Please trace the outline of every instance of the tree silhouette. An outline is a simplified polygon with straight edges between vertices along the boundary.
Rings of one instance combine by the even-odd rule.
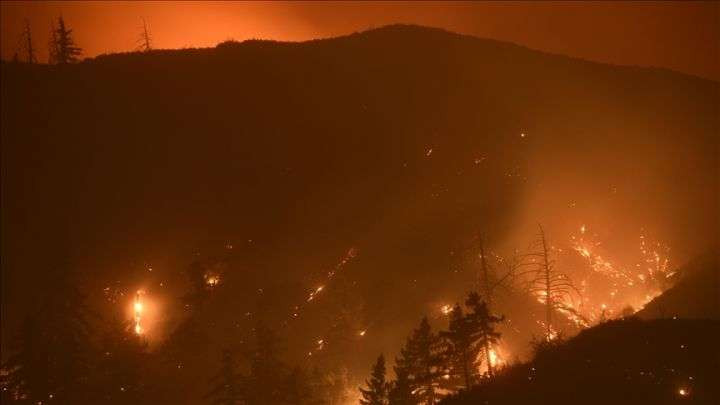
[[[522,266],[526,266],[530,268],[517,274],[519,276],[529,275],[528,286],[529,292],[538,298],[545,308],[545,338],[551,340],[555,334],[553,326],[553,315],[555,311],[562,311],[573,316],[581,317],[572,306],[572,294],[581,295],[568,276],[555,268],[555,261],[551,255],[544,230],[540,224],[537,238],[531,247],[531,252],[524,255]]]
[[[483,349],[488,372],[488,376],[492,377],[494,373],[491,354],[492,346],[496,345],[501,335],[495,329],[494,325],[503,321],[504,318],[491,315],[488,310],[487,304],[483,301],[477,293],[471,292],[466,300],[466,305],[470,310],[466,317],[469,325],[468,327],[479,345]]]
[[[401,368],[395,367],[396,379],[391,385],[388,397],[389,401],[389,405],[416,405],[417,403],[413,395],[407,371]]]
[[[400,355],[396,360],[396,368],[407,374],[411,391],[416,399],[428,405],[436,403],[438,396],[437,390],[439,386],[440,379],[444,372],[442,368],[442,348],[440,338],[432,332],[427,317],[424,317],[418,328],[414,330],[401,351]]]
[[[242,385],[242,378],[237,369],[236,362],[230,350],[226,349],[222,351],[221,367],[217,374],[211,378],[211,383],[214,384],[211,390],[207,395],[206,398],[210,399],[211,403],[217,405],[235,405],[242,402],[242,398],[241,394],[243,390]]]
[[[282,382],[287,374],[287,367],[279,358],[279,340],[276,334],[261,322],[258,322],[254,329],[255,343],[250,355],[250,370],[249,374],[246,378],[247,382],[243,395],[248,404],[272,404],[280,402],[284,394],[281,389]]]
[[[381,354],[377,359],[372,371],[370,380],[366,380],[367,389],[359,388],[363,398],[359,400],[362,405],[387,405],[388,401],[388,385],[385,378],[386,370],[384,356]]]
[[[66,27],[63,17],[61,15],[58,19],[58,23],[57,27],[53,29],[53,35],[51,38],[51,54],[53,54],[54,63],[63,64],[76,63],[82,52],[81,48],[77,47],[72,36],[72,30]]]
[[[108,404],[141,403],[145,398],[145,383],[143,378],[149,358],[147,351],[147,343],[142,336],[137,335],[134,331],[132,322],[122,319],[118,316],[114,316],[108,323],[107,329],[104,333],[102,338],[99,363],[94,376],[95,381],[94,390],[103,402]]]
[[[37,59],[35,53],[35,49],[33,44],[32,37],[29,20],[25,18],[23,33],[21,39],[22,42],[21,47],[24,52],[26,57],[25,62],[31,64],[36,63]]]
[[[49,357],[46,352],[46,347],[42,339],[39,322],[34,316],[28,316],[24,321],[20,331],[14,343],[14,350],[2,366],[1,382],[3,395],[3,403],[14,401],[31,403],[44,400],[51,394],[49,365],[46,360]]]
[[[48,64],[58,64],[58,51],[57,44],[58,46],[57,37],[57,29],[53,21],[50,25],[50,30],[48,42]]]
[[[479,362],[479,355],[482,348],[479,337],[478,322],[471,322],[470,318],[465,316],[461,306],[456,304],[451,313],[448,330],[440,332],[440,336],[443,340],[445,349],[444,356],[446,359],[448,382],[452,389],[456,391],[459,386],[469,389],[478,378]]]
[[[520,258],[515,254],[508,257],[504,257],[496,256],[497,259],[495,265],[491,264],[485,246],[485,241],[483,235],[478,235],[478,255],[480,259],[480,271],[477,277],[477,286],[476,290],[482,294],[489,309],[492,312],[496,297],[500,288],[507,290],[511,290],[513,286],[512,282],[520,263]],[[503,269],[502,273],[496,269],[501,266]]]
[[[295,367],[287,376],[283,384],[282,390],[283,392],[283,399],[285,403],[301,405],[306,404],[314,404],[318,402],[315,391],[310,378],[301,367]]]
[[[148,28],[147,24],[144,18],[142,20],[143,24],[138,41],[137,51],[138,50],[142,52],[147,52],[152,50],[152,42],[151,35]]]
[[[46,281],[49,287],[44,299],[35,314],[26,319],[14,349],[3,368],[5,374],[3,385],[12,395],[14,400],[22,401],[41,402],[51,399],[63,403],[83,403],[88,401],[88,381],[92,351],[89,320],[90,313],[85,301],[68,269],[61,268],[48,272]]]

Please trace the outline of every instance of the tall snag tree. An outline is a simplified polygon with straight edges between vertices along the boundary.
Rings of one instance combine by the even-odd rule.
[[[512,288],[512,282],[519,265],[519,258],[515,255],[506,258],[497,256],[495,263],[492,263],[486,249],[484,236],[480,233],[477,237],[477,253],[479,260],[479,270],[476,279],[476,291],[481,293],[489,310],[492,312],[495,304],[495,299],[498,294],[498,289],[504,289],[509,292]],[[499,266],[503,270],[498,270]]]
[[[72,34],[72,29],[67,28],[67,27],[62,16],[58,18],[58,23],[57,27],[53,27],[53,35],[51,36],[50,55],[52,55],[53,63],[64,64],[74,63],[78,61],[79,57],[82,53],[82,49],[75,44]]]
[[[432,332],[427,317],[424,317],[418,328],[414,330],[401,351],[400,355],[396,360],[396,368],[407,375],[411,391],[416,400],[428,405],[435,404],[438,399],[437,391],[440,385],[440,380],[445,373],[443,368],[442,349],[440,338]]]
[[[142,19],[143,26],[141,27],[141,31],[137,42],[138,42],[137,50],[143,52],[148,52],[152,50],[152,40],[151,35],[146,22],[145,19]]]
[[[518,273],[518,276],[527,276],[528,291],[538,299],[545,306],[545,340],[552,340],[556,334],[553,324],[553,316],[556,311],[562,311],[572,316],[581,317],[572,306],[573,295],[580,296],[579,291],[567,275],[557,270],[555,266],[556,262],[551,253],[544,230],[539,224],[539,231],[536,239],[531,246],[531,251],[524,255],[522,265],[529,269]]]
[[[372,371],[370,380],[366,380],[367,389],[359,388],[363,399],[360,399],[360,404],[365,405],[388,405],[388,384],[385,377],[386,373],[385,360],[383,355],[381,354],[377,359]]]

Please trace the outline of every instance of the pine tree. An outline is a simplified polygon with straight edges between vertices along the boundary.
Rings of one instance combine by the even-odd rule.
[[[287,367],[278,357],[279,352],[278,348],[279,340],[275,333],[261,322],[258,323],[254,329],[255,339],[255,344],[250,356],[250,372],[247,378],[244,395],[248,404],[255,405],[272,404],[280,402],[283,395],[281,388],[282,382],[287,374]]]
[[[442,349],[439,337],[432,332],[426,316],[421,322],[419,326],[406,341],[405,347],[401,349],[400,357],[396,359],[397,368],[407,374],[411,391],[416,399],[427,405],[435,404],[438,398],[437,392],[441,376],[445,374],[442,365]]]
[[[54,32],[55,33],[53,43],[54,43],[55,59],[55,63],[64,64],[74,63],[78,61],[78,57],[82,54],[82,48],[77,47],[72,36],[72,30],[66,27],[63,17],[62,16],[58,18],[58,25]]]
[[[57,29],[54,23],[51,23],[50,32],[48,43],[48,64],[58,64],[58,44]]]
[[[445,347],[444,354],[448,368],[447,373],[447,382],[451,389],[456,390],[460,387],[468,389],[478,380],[479,360],[479,355],[484,347],[480,344],[478,323],[472,322],[470,317],[465,316],[461,306],[456,304],[450,316],[448,331],[441,331],[440,335],[443,341]]]
[[[26,320],[14,350],[8,357],[7,363],[3,365],[8,391],[15,393],[18,399],[35,402],[41,402],[52,399],[61,403],[87,403],[87,390],[92,352],[92,346],[89,338],[90,328],[88,319],[90,312],[85,303],[85,298],[79,291],[67,268],[48,272],[46,278],[49,288],[39,310],[35,311],[37,315]]]
[[[222,352],[221,367],[219,371],[211,380],[213,387],[206,397],[210,400],[212,404],[219,405],[234,405],[242,403],[242,383],[241,376],[237,370],[234,357],[229,349]]]
[[[473,339],[482,349],[485,355],[488,376],[492,377],[494,374],[493,364],[491,356],[492,347],[496,345],[501,335],[495,329],[494,325],[503,321],[504,317],[499,317],[491,315],[488,310],[486,303],[481,300],[480,296],[476,292],[471,292],[466,300],[466,305],[470,310],[466,317],[468,325],[473,335]]]
[[[31,31],[29,22],[26,18],[24,22],[24,27],[22,39],[23,44],[22,47],[25,52],[26,56],[26,63],[32,64],[38,62],[35,53],[35,49],[33,44]]]
[[[3,403],[12,401],[33,403],[47,399],[52,393],[49,365],[46,360],[49,356],[46,351],[47,347],[44,343],[39,320],[31,316],[27,316],[14,342],[14,349],[2,367],[2,378],[1,383],[3,391]]]
[[[395,367],[396,379],[391,385],[389,393],[389,405],[416,405],[417,403],[413,395],[407,372],[401,368]]]
[[[381,353],[373,367],[370,380],[366,380],[367,389],[359,388],[363,398],[359,400],[362,405],[387,405],[388,401],[388,385],[385,378],[386,370],[384,357]]]
[[[313,404],[317,403],[316,393],[312,385],[311,380],[307,373],[301,367],[295,367],[287,376],[282,388],[282,399],[284,403],[296,405]]]

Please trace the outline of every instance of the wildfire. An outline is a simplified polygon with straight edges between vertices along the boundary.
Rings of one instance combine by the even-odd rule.
[[[493,370],[498,370],[496,369],[501,368],[507,364],[506,358],[509,357],[505,349],[501,349],[499,345],[495,345],[490,348],[487,357],[484,350],[480,352],[478,356],[479,364],[479,371],[482,375],[488,373],[489,369],[487,363],[487,359],[489,359],[490,364]]]
[[[221,279],[219,274],[210,273],[206,273],[204,276],[206,286],[209,288],[212,288],[216,286],[220,283]]]
[[[138,290],[135,299],[133,309],[134,307],[134,319],[135,323],[134,330],[136,334],[140,335],[143,333],[143,329],[141,325],[142,316],[144,308],[141,297],[142,291]]]
[[[579,307],[568,306],[572,311],[559,311],[582,328],[589,326],[585,320],[601,321],[610,315],[624,313],[629,307],[634,311],[641,308],[658,295],[667,287],[667,279],[673,276],[674,272],[669,270],[669,249],[659,243],[650,243],[644,235],[640,235],[640,260],[633,266],[622,266],[608,259],[605,255],[600,253],[602,249],[600,242],[594,240],[589,234],[589,228],[583,224],[579,230],[579,236],[570,235],[572,250],[586,260],[592,272],[583,276],[581,293],[583,297]]]
[[[442,314],[447,316],[448,315],[452,313],[453,309],[453,308],[451,305],[447,304],[441,306],[440,310],[442,313]]]

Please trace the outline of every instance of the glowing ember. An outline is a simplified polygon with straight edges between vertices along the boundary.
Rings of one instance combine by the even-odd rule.
[[[451,305],[445,304],[447,305],[443,305],[440,309],[443,315],[448,315],[453,312],[453,308]]]
[[[309,302],[313,300],[319,292],[320,293],[324,288],[324,286],[321,286],[317,288],[317,289],[310,293],[309,298],[308,296],[307,302]]]

